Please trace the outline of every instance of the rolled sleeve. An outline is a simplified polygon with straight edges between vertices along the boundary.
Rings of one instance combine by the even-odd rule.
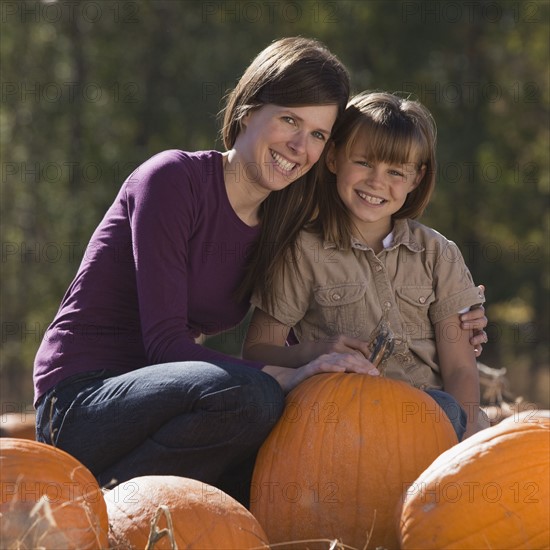
[[[302,320],[308,308],[309,302],[305,295],[306,291],[299,277],[292,273],[291,276],[282,277],[278,277],[273,287],[274,299],[272,304],[270,300],[262,300],[258,291],[255,291],[251,298],[251,304],[265,312],[281,323],[289,327],[294,327],[298,322]]]
[[[481,289],[475,286],[472,277],[456,244],[449,240],[444,247],[435,267],[434,278],[436,296],[442,296],[430,305],[429,314],[431,322],[435,324],[446,318],[474,305],[484,303],[485,299],[484,294]]]
[[[485,299],[481,290],[477,287],[470,287],[439,301],[431,307],[429,313],[432,324],[436,324],[446,318],[457,313],[462,309],[469,308],[474,305],[484,303]]]

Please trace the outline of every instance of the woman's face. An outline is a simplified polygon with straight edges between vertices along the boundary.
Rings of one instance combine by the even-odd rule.
[[[237,175],[249,183],[259,187],[268,192],[283,189],[311,169],[318,160],[328,139],[337,116],[337,105],[322,105],[295,107],[288,107],[268,104],[247,113],[242,121],[242,129],[235,142],[234,149],[237,162],[236,168],[241,171]]]

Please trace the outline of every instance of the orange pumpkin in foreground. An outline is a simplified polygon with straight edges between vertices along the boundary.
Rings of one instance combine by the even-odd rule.
[[[30,549],[41,548],[88,549],[106,548],[108,528],[107,512],[101,489],[91,472],[75,458],[63,451],[49,445],[25,439],[9,438],[0,438],[1,499],[0,504],[0,548]]]
[[[247,509],[227,494],[205,483],[177,476],[160,475],[137,477],[122,483],[105,494],[110,526],[109,543],[118,550],[141,549],[146,547],[153,527],[153,534],[158,533],[154,546],[155,550],[169,549],[175,547],[182,549],[219,550],[228,549],[268,548],[266,535],[256,520]]]
[[[400,381],[357,374],[318,374],[306,380],[289,394],[283,415],[260,450],[254,472],[251,495],[251,510],[265,530],[271,543],[316,539],[340,539],[344,544],[362,549],[370,535],[368,548],[384,547],[392,549],[397,546],[396,518],[404,489],[440,454],[458,441],[450,422],[438,405],[427,394]],[[316,548],[310,542],[307,548]]]
[[[550,548],[550,420],[547,413],[526,412],[506,419],[497,425],[481,431],[444,453],[425,470],[407,491],[402,510],[400,531],[401,549],[498,549],[537,549]]]

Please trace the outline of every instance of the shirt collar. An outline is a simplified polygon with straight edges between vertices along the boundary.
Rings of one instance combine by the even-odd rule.
[[[425,249],[416,240],[411,230],[407,219],[395,219],[393,229],[383,240],[383,245],[385,250],[392,250],[401,245],[405,246],[413,252],[420,252]],[[373,249],[351,236],[351,247],[364,251]],[[323,243],[323,249],[329,249],[338,247],[335,243],[326,239]]]

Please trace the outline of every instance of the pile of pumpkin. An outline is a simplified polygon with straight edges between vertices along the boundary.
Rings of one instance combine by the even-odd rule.
[[[0,548],[157,549],[173,548],[220,549],[300,548],[415,549],[550,548],[550,411],[530,411],[508,418],[458,444],[452,426],[443,412],[427,394],[398,381],[351,374],[321,374],[307,380],[289,394],[284,414],[260,450],[253,475],[250,512],[225,493],[198,481],[172,476],[147,476],[132,479],[104,492],[87,469],[64,451],[33,441],[16,438],[0,438],[0,467],[1,481],[0,524]]]

